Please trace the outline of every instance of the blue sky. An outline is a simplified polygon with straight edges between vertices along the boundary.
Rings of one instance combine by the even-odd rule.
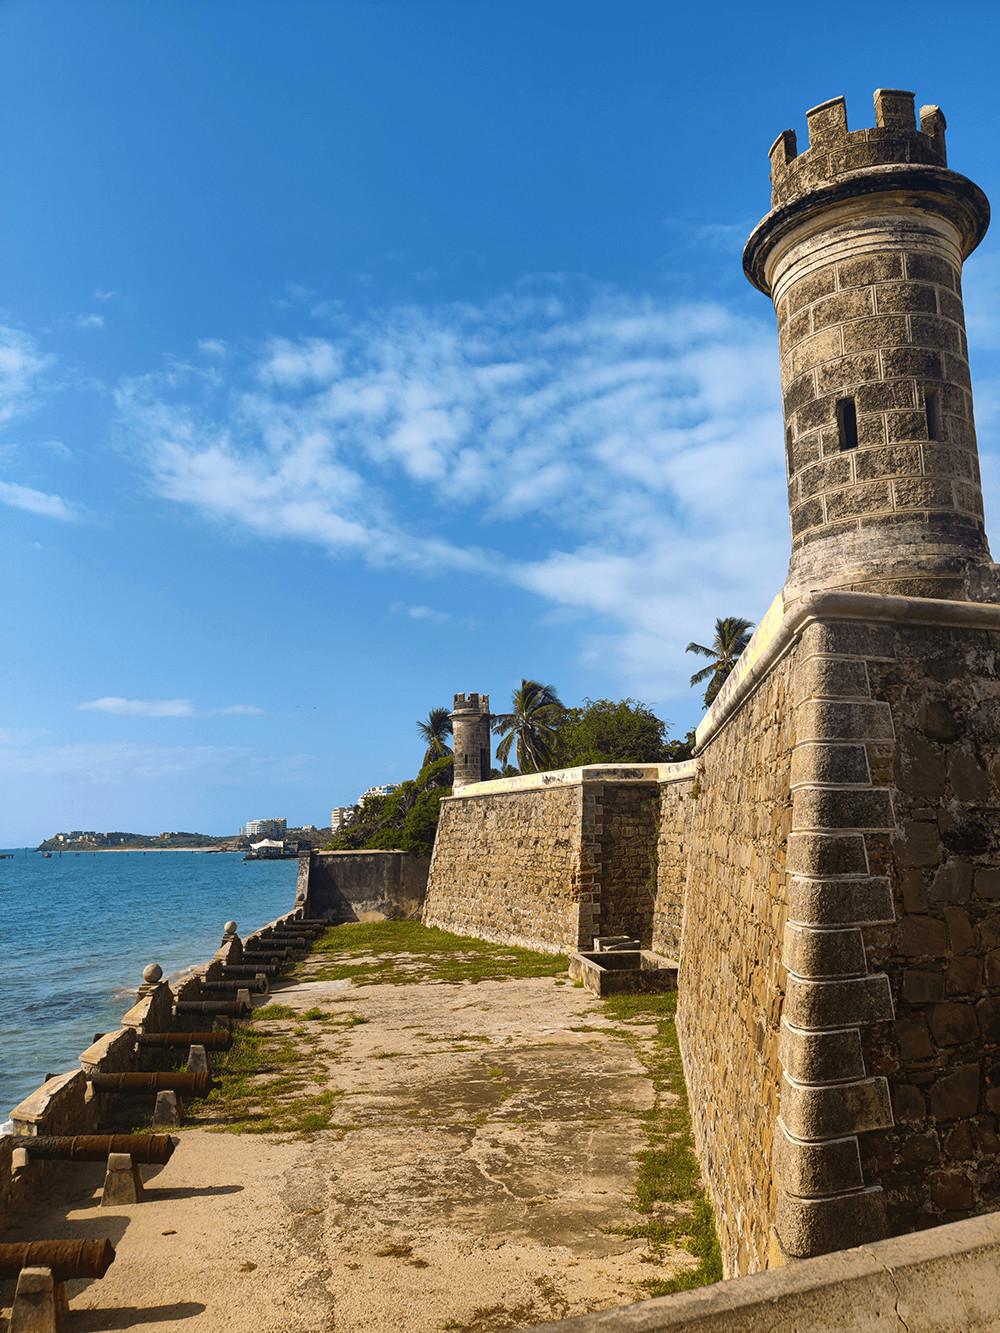
[[[277,814],[317,824],[368,784],[410,776],[421,753],[413,722],[457,690],[485,690],[503,701],[523,674],[555,683],[566,701],[631,694],[653,704],[680,734],[700,715],[684,643],[708,635],[716,614],[760,615],[783,580],[788,548],[773,313],[740,273],[740,245],[768,204],[768,145],[813,104],[844,92],[852,125],[871,124],[874,87],[906,87],[946,110],[951,162],[998,196],[996,7],[965,3],[959,24],[922,5],[774,6],[765,20],[744,5],[427,0],[302,3],[5,0],[0,6],[0,254],[0,482],[4,647],[0,692],[0,845],[21,844],[67,827],[228,831],[247,818]],[[967,266],[967,296],[988,517],[997,546],[994,445],[1000,410],[1000,260],[992,234]]]

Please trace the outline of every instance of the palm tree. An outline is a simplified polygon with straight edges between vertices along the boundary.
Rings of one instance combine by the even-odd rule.
[[[733,669],[737,660],[749,642],[754,626],[752,622],[739,617],[716,618],[714,639],[710,647],[692,641],[687,645],[686,652],[695,653],[711,659],[710,664],[693,675],[690,680],[691,686],[700,685],[705,679],[709,681],[704,697],[705,707],[710,706]]]
[[[421,767],[425,767],[430,763],[452,753],[451,747],[446,743],[446,738],[452,734],[452,725],[449,710],[443,707],[436,707],[431,709],[425,721],[418,721],[416,725],[419,733],[426,745]]]
[[[494,732],[502,736],[496,748],[497,759],[506,766],[512,747],[516,747],[517,762],[521,772],[536,772],[544,769],[550,761],[555,739],[555,729],[564,708],[553,686],[522,678],[520,687],[513,692],[511,713],[495,715],[492,724]]]

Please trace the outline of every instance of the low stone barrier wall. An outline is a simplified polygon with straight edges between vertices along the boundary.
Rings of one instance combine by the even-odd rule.
[[[113,1095],[96,1092],[89,1079],[98,1074],[148,1072],[163,1062],[163,1051],[141,1049],[139,1036],[193,1028],[174,1012],[178,999],[201,999],[203,982],[219,979],[227,962],[238,963],[243,957],[243,943],[235,933],[226,935],[211,961],[186,973],[173,987],[152,968],[145,973],[155,979],[143,981],[136,1001],[123,1016],[121,1028],[98,1037],[79,1056],[79,1067],[50,1077],[11,1111],[12,1133],[0,1135],[0,1227],[9,1225],[38,1192],[58,1177],[64,1168],[60,1161],[32,1160],[15,1170],[12,1159],[20,1138],[38,1135],[70,1136],[110,1131],[110,1114]],[[277,925],[303,915],[298,907],[258,929],[245,939],[267,938]],[[212,1025],[195,1022],[193,1029]]]
[[[692,765],[597,765],[471,784],[442,803],[442,814],[431,863],[424,921],[455,932],[552,952],[590,947],[595,934],[628,934],[651,946],[656,913],[661,782],[694,778]]]
[[[419,915],[425,896],[430,858],[401,850],[366,849],[355,851],[319,851],[300,858],[296,900],[309,917],[335,922],[355,920],[363,916],[412,917]]]
[[[832,1333],[850,1329],[892,1333],[908,1329],[916,1333],[968,1333],[996,1329],[1000,1297],[1000,1214],[995,1213],[799,1262],[783,1268],[625,1307],[537,1326],[537,1333],[668,1333],[739,1333],[766,1328],[771,1333]]]

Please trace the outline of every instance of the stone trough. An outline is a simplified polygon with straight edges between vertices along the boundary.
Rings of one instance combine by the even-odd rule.
[[[575,981],[580,981],[597,996],[628,993],[663,993],[677,989],[677,963],[647,950],[629,950],[607,949],[571,954],[569,960],[569,976]]]

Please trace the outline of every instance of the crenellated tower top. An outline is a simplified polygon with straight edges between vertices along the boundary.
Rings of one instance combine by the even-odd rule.
[[[985,235],[991,210],[980,187],[947,167],[944,115],[937,106],[921,107],[919,129],[911,92],[883,89],[874,92],[876,126],[849,131],[844,97],[828,100],[807,112],[809,147],[799,154],[794,130],[783,131],[771,148],[772,209],[751,234],[743,254],[748,280],[773,299],[778,320],[792,545],[786,598],[827,587],[970,600],[1000,600],[1000,585],[986,542],[961,283],[962,263]]]
[[[913,164],[946,167],[945,118],[938,106],[921,106],[919,130],[914,109],[914,93],[899,90],[879,89],[874,94],[876,127],[848,131],[846,101],[841,95],[806,111],[809,141],[808,149],[799,154],[795,130],[783,130],[770,149],[772,179],[772,207],[777,208],[803,192],[831,182],[851,172],[880,166]]]

